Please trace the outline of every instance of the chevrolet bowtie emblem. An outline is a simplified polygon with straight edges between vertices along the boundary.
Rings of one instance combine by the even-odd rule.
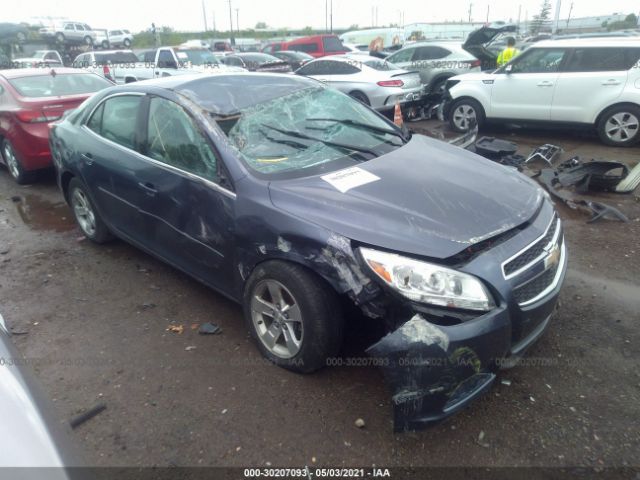
[[[555,267],[559,264],[560,258],[560,249],[557,243],[548,249],[548,256],[544,259],[545,269]]]

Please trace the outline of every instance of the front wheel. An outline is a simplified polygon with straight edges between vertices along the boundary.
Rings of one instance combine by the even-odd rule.
[[[610,146],[628,147],[640,142],[640,107],[632,105],[621,105],[607,110],[601,117],[596,126],[598,134],[602,142]]]
[[[93,39],[89,36],[85,36],[83,40],[86,45],[91,46],[93,45]]]
[[[247,282],[243,299],[244,315],[252,336],[261,352],[267,359],[284,368],[300,373],[310,373],[325,366],[329,358],[337,354],[342,343],[343,333],[343,321],[337,295],[322,279],[300,266],[286,262],[275,260],[258,265]]]
[[[77,223],[85,236],[90,240],[99,244],[104,243],[112,239],[110,232],[98,213],[87,192],[86,186],[77,178],[73,178],[69,184],[68,194],[70,205]]]
[[[101,45],[104,50],[107,50],[109,47],[110,46],[108,41],[104,40],[105,41],[102,41]]]
[[[450,108],[449,119],[449,123],[452,129],[460,133],[464,133],[469,131],[475,124],[479,127],[484,123],[484,111],[481,105],[475,100],[468,98],[463,98],[455,101]]]
[[[56,41],[61,44],[65,42],[65,37],[63,33],[57,33],[55,36]]]
[[[125,39],[123,43],[126,48],[129,48],[131,45],[131,41],[129,39]]]

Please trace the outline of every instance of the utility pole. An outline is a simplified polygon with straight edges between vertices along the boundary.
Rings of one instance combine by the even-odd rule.
[[[240,34],[239,17],[239,8],[235,8],[236,14],[236,29],[238,33],[239,34]]]
[[[566,29],[568,29],[573,7],[574,5],[573,1],[570,6],[570,8],[566,22]]]
[[[488,25],[489,21],[490,5],[489,3],[487,6],[487,11],[486,22]]]
[[[212,9],[212,28],[215,35],[216,28],[215,13]]]
[[[332,0],[330,0],[330,33],[333,33],[333,13]]]
[[[207,21],[205,5],[205,0],[202,0],[202,9],[204,24],[204,30],[205,32],[208,31]]]
[[[517,24],[517,32],[520,33],[520,29],[521,15],[522,6],[520,3],[518,11]]]
[[[470,2],[469,4],[468,17],[468,22],[471,23],[472,21],[472,9],[473,3]]]
[[[553,34],[557,34],[559,25],[559,21],[561,6],[561,0],[556,0],[556,7],[554,19],[554,23],[552,31]]]
[[[231,46],[235,45],[234,37],[233,32],[233,25],[232,4],[231,0],[228,0],[229,6],[230,29],[230,34]]]
[[[328,28],[328,0],[325,0],[325,33],[328,33],[329,29]]]

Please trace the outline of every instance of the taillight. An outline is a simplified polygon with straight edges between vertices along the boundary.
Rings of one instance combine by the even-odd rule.
[[[103,74],[105,77],[109,77],[111,76],[110,67],[107,65],[103,65]]]
[[[16,113],[17,118],[22,122],[27,123],[36,123],[51,122],[60,119],[62,115],[58,114],[46,113],[42,111],[34,110],[23,110]]]
[[[471,69],[472,68],[481,67],[482,63],[480,60],[474,60],[468,62]]]
[[[396,79],[398,80],[389,80],[381,81],[377,82],[377,85],[383,87],[401,87],[405,84],[402,80]]]

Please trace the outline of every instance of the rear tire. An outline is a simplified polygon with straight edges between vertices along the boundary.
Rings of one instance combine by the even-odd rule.
[[[485,113],[480,103],[473,99],[469,98],[462,98],[453,102],[449,111],[449,123],[452,129],[460,133],[465,133],[469,131],[471,123],[474,119],[479,129],[485,122]]]
[[[4,140],[2,144],[2,155],[6,166],[10,174],[17,184],[22,185],[27,184],[32,182],[34,176],[33,172],[26,171],[22,164],[9,140]]]
[[[69,183],[68,192],[69,203],[77,223],[85,236],[94,243],[101,244],[107,242],[113,238],[106,225],[102,220],[88,194],[87,189],[83,182],[74,177]]]
[[[131,45],[131,41],[129,39],[125,39],[123,43],[124,47],[129,48]]]
[[[281,367],[299,373],[309,373],[319,369],[326,365],[329,358],[338,354],[343,338],[343,320],[337,293],[319,277],[300,266],[287,262],[275,260],[258,265],[246,283],[243,298],[244,315],[252,336],[262,354],[272,362]]]
[[[108,41],[104,40],[101,44],[102,49],[106,50],[109,49],[109,45],[110,46]]]
[[[63,44],[65,41],[65,37],[63,33],[57,33],[55,36],[56,41],[59,43]]]
[[[355,99],[367,106],[371,105],[370,101],[367,96],[367,95],[359,91],[354,91],[349,93],[350,96]]]
[[[640,141],[640,107],[632,105],[621,105],[612,107],[604,112],[597,123],[596,128],[601,141],[607,145],[621,147],[629,147],[634,145]]]
[[[84,44],[89,46],[93,46],[93,39],[89,36],[85,36],[83,40]]]

